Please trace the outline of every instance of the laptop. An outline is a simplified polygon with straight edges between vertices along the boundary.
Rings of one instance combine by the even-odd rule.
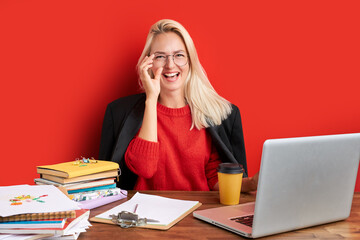
[[[360,157],[360,132],[351,134],[346,134],[266,140],[263,146],[257,193],[255,202],[195,211],[192,216],[240,235],[251,238],[255,238],[294,230],[313,226],[346,219],[350,213]]]

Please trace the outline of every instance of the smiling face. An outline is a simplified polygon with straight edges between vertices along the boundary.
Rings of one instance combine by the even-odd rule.
[[[161,92],[178,93],[184,95],[184,84],[189,72],[189,60],[184,64],[184,59],[180,59],[185,57],[187,59],[187,53],[185,45],[183,41],[180,36],[173,32],[158,34],[153,41],[151,46],[151,50],[150,54],[155,54],[153,67],[151,69],[154,74],[158,68],[163,67],[160,84]]]

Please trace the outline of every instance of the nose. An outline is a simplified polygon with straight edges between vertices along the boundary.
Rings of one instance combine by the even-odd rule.
[[[165,66],[167,68],[173,68],[175,65],[174,60],[174,56],[172,55],[168,55],[166,59]]]

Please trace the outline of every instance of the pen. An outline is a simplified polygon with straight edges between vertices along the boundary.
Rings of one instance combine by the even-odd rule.
[[[145,218],[146,222],[155,222],[153,223],[160,222],[158,220]],[[138,205],[140,204],[136,204],[134,208],[133,213],[135,214],[138,208]]]

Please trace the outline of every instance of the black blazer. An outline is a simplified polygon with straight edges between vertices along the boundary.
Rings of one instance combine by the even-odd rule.
[[[139,130],[142,123],[145,106],[146,95],[143,93],[120,98],[110,103],[107,107],[103,123],[100,146],[99,159],[112,161],[120,164],[121,173],[117,186],[123,189],[133,189],[137,179],[137,176],[127,168],[124,158],[125,153],[128,146]],[[244,176],[247,177],[247,169],[246,158],[243,134],[241,119],[239,110],[237,106],[232,105],[232,111],[228,118],[223,121],[221,125],[210,127],[206,129],[211,136],[222,162],[227,162],[238,163],[242,165],[245,171]]]

